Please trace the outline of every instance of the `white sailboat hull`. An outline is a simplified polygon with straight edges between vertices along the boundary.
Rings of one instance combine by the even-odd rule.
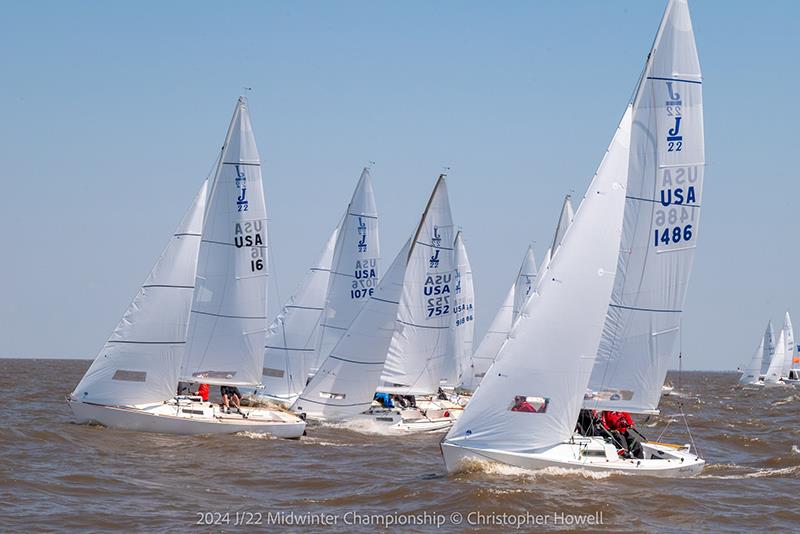
[[[456,418],[449,410],[444,413],[424,413],[420,410],[412,408],[400,409],[374,407],[354,418],[356,420],[363,420],[372,422],[391,430],[412,433],[434,432],[448,430],[453,424]]]
[[[68,403],[77,423],[86,424],[99,424],[107,427],[137,431],[186,435],[229,434],[243,432],[267,433],[279,438],[298,439],[304,434],[306,422],[288,413],[277,411],[243,407],[242,411],[249,416],[245,418],[239,414],[222,414],[218,406],[204,402],[150,404],[132,407],[100,405],[68,399]]]
[[[705,461],[690,453],[688,446],[678,447],[671,445],[650,442],[642,443],[646,459],[620,459],[614,447],[606,443],[600,438],[579,438],[572,442],[559,444],[545,450],[526,452],[511,452],[498,450],[471,448],[447,442],[442,442],[441,450],[448,473],[454,473],[468,469],[477,463],[486,462],[499,463],[530,470],[536,470],[555,467],[565,469],[585,470],[671,478],[690,477],[699,474],[705,466]]]

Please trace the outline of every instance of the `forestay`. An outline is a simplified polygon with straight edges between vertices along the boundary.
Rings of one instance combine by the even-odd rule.
[[[656,410],[668,368],[676,354],[676,341],[680,332],[680,320],[698,237],[704,163],[704,145],[701,74],[686,0],[671,0],[666,10],[634,99],[628,185],[622,240],[615,283],[596,363],[589,386],[595,397],[585,403],[588,408],[648,412]]]
[[[107,405],[132,405],[165,401],[175,395],[178,379],[178,374],[184,352],[205,204],[207,182],[204,182],[197,196],[118,325],[72,394],[76,400]]]
[[[365,167],[361,175],[341,224],[333,257],[331,274],[327,290],[325,309],[321,322],[321,335],[314,368],[319,366],[349,327],[359,310],[374,292],[379,279],[380,259],[378,218],[370,172]]]
[[[414,236],[407,267],[398,311],[397,328],[392,338],[382,379],[384,383],[380,390],[406,394],[432,394],[438,390],[443,375],[445,362],[452,340],[451,329],[453,297],[453,225],[445,178],[442,174],[438,179]]]
[[[397,256],[386,274],[359,311],[347,332],[340,339],[294,404],[291,409],[319,419],[342,419],[356,415],[368,409],[371,404],[382,373],[391,339],[395,330],[398,304],[403,287],[403,280],[412,242],[410,239]]]
[[[265,393],[279,397],[288,398],[299,394],[305,386],[310,371],[317,366],[317,352],[320,319],[324,308],[334,249],[338,232],[338,225],[328,240],[323,250],[304,278],[299,290],[291,297],[270,327],[267,333],[262,380]]]
[[[498,358],[484,378],[461,417],[456,422],[445,440],[465,447],[516,452],[543,449],[568,439],[572,435],[595,356],[614,279],[614,273],[619,247],[628,161],[631,115],[629,107],[575,217],[573,225],[550,264],[550,273],[533,296]]]
[[[210,384],[259,385],[262,373],[266,326],[267,270],[267,240],[266,213],[259,157],[245,99],[240,98],[236,106],[213,180],[210,184],[201,240],[186,352],[181,375],[183,380],[201,381]]]

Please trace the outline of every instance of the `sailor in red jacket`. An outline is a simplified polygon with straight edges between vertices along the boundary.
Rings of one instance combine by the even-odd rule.
[[[601,420],[603,425],[612,435],[614,439],[620,447],[623,455],[627,457],[644,458],[643,449],[640,442],[633,433],[628,430],[633,428],[633,421],[629,413],[617,411],[603,411]]]
[[[200,396],[202,400],[207,402],[209,397],[209,385],[204,383],[200,383],[198,388],[196,392],[193,393],[193,395]]]

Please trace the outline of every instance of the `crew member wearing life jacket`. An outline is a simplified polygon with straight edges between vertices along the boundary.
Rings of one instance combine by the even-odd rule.
[[[634,425],[630,414],[626,412],[612,411],[604,411],[601,418],[602,424],[612,435],[614,439],[624,452],[625,456],[631,456],[637,458],[644,458],[643,449],[639,440],[632,430]]]
[[[202,400],[207,402],[209,397],[209,385],[204,383],[200,383],[197,390],[192,395],[200,396]]]

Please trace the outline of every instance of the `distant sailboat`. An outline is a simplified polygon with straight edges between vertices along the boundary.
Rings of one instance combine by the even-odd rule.
[[[765,385],[773,385],[782,384],[781,380],[783,372],[784,363],[787,354],[786,345],[786,329],[781,329],[776,345],[775,352],[763,380]]]
[[[531,469],[554,466],[668,477],[690,476],[701,471],[706,463],[685,447],[643,441],[644,458],[620,458],[615,444],[600,437],[574,435],[575,426],[592,370],[624,359],[627,373],[640,373],[647,382],[636,396],[635,403],[657,403],[666,372],[661,373],[662,361],[656,360],[657,369],[648,371],[650,348],[655,347],[659,356],[672,350],[653,337],[673,341],[677,326],[673,320],[683,300],[688,264],[678,267],[671,262],[690,260],[694,242],[703,162],[701,81],[688,7],[685,0],[670,0],[633,99],[557,253],[553,252],[548,272],[517,325],[464,412],[441,444],[447,471],[456,471],[474,461],[494,461]],[[665,275],[679,287],[670,294],[677,302],[657,291]],[[610,359],[607,346],[596,359],[601,340],[612,339]],[[619,379],[619,372],[599,375],[603,389],[607,378]],[[634,409],[633,403],[617,402],[612,409]],[[603,321],[610,302],[615,313],[609,322]],[[625,398],[613,395],[600,400],[617,401]],[[676,209],[674,223],[666,212]],[[640,333],[644,325],[653,325]]]
[[[749,363],[744,369],[739,381],[742,385],[763,385],[761,378],[761,365],[764,353],[765,343],[765,336],[762,336],[759,344]]]
[[[764,351],[761,366],[761,374],[762,380],[767,371],[775,353],[776,339],[774,328],[770,319],[765,330],[764,336],[765,342]]]
[[[197,200],[114,333],[68,401],[77,420],[133,430],[187,434],[231,433],[245,430],[270,433],[278,437],[299,438],[304,432],[305,422],[289,412],[249,408],[237,414],[225,413],[217,406],[193,397],[175,396],[178,379],[227,386],[254,386],[260,381],[266,320],[266,213],[261,181],[260,164],[245,99],[239,98],[208,192]]]
[[[785,355],[782,372],[782,377],[787,381],[790,375],[790,371],[795,368],[800,368],[797,364],[797,352],[793,332],[793,328],[789,312],[785,312],[783,330],[785,333]]]

